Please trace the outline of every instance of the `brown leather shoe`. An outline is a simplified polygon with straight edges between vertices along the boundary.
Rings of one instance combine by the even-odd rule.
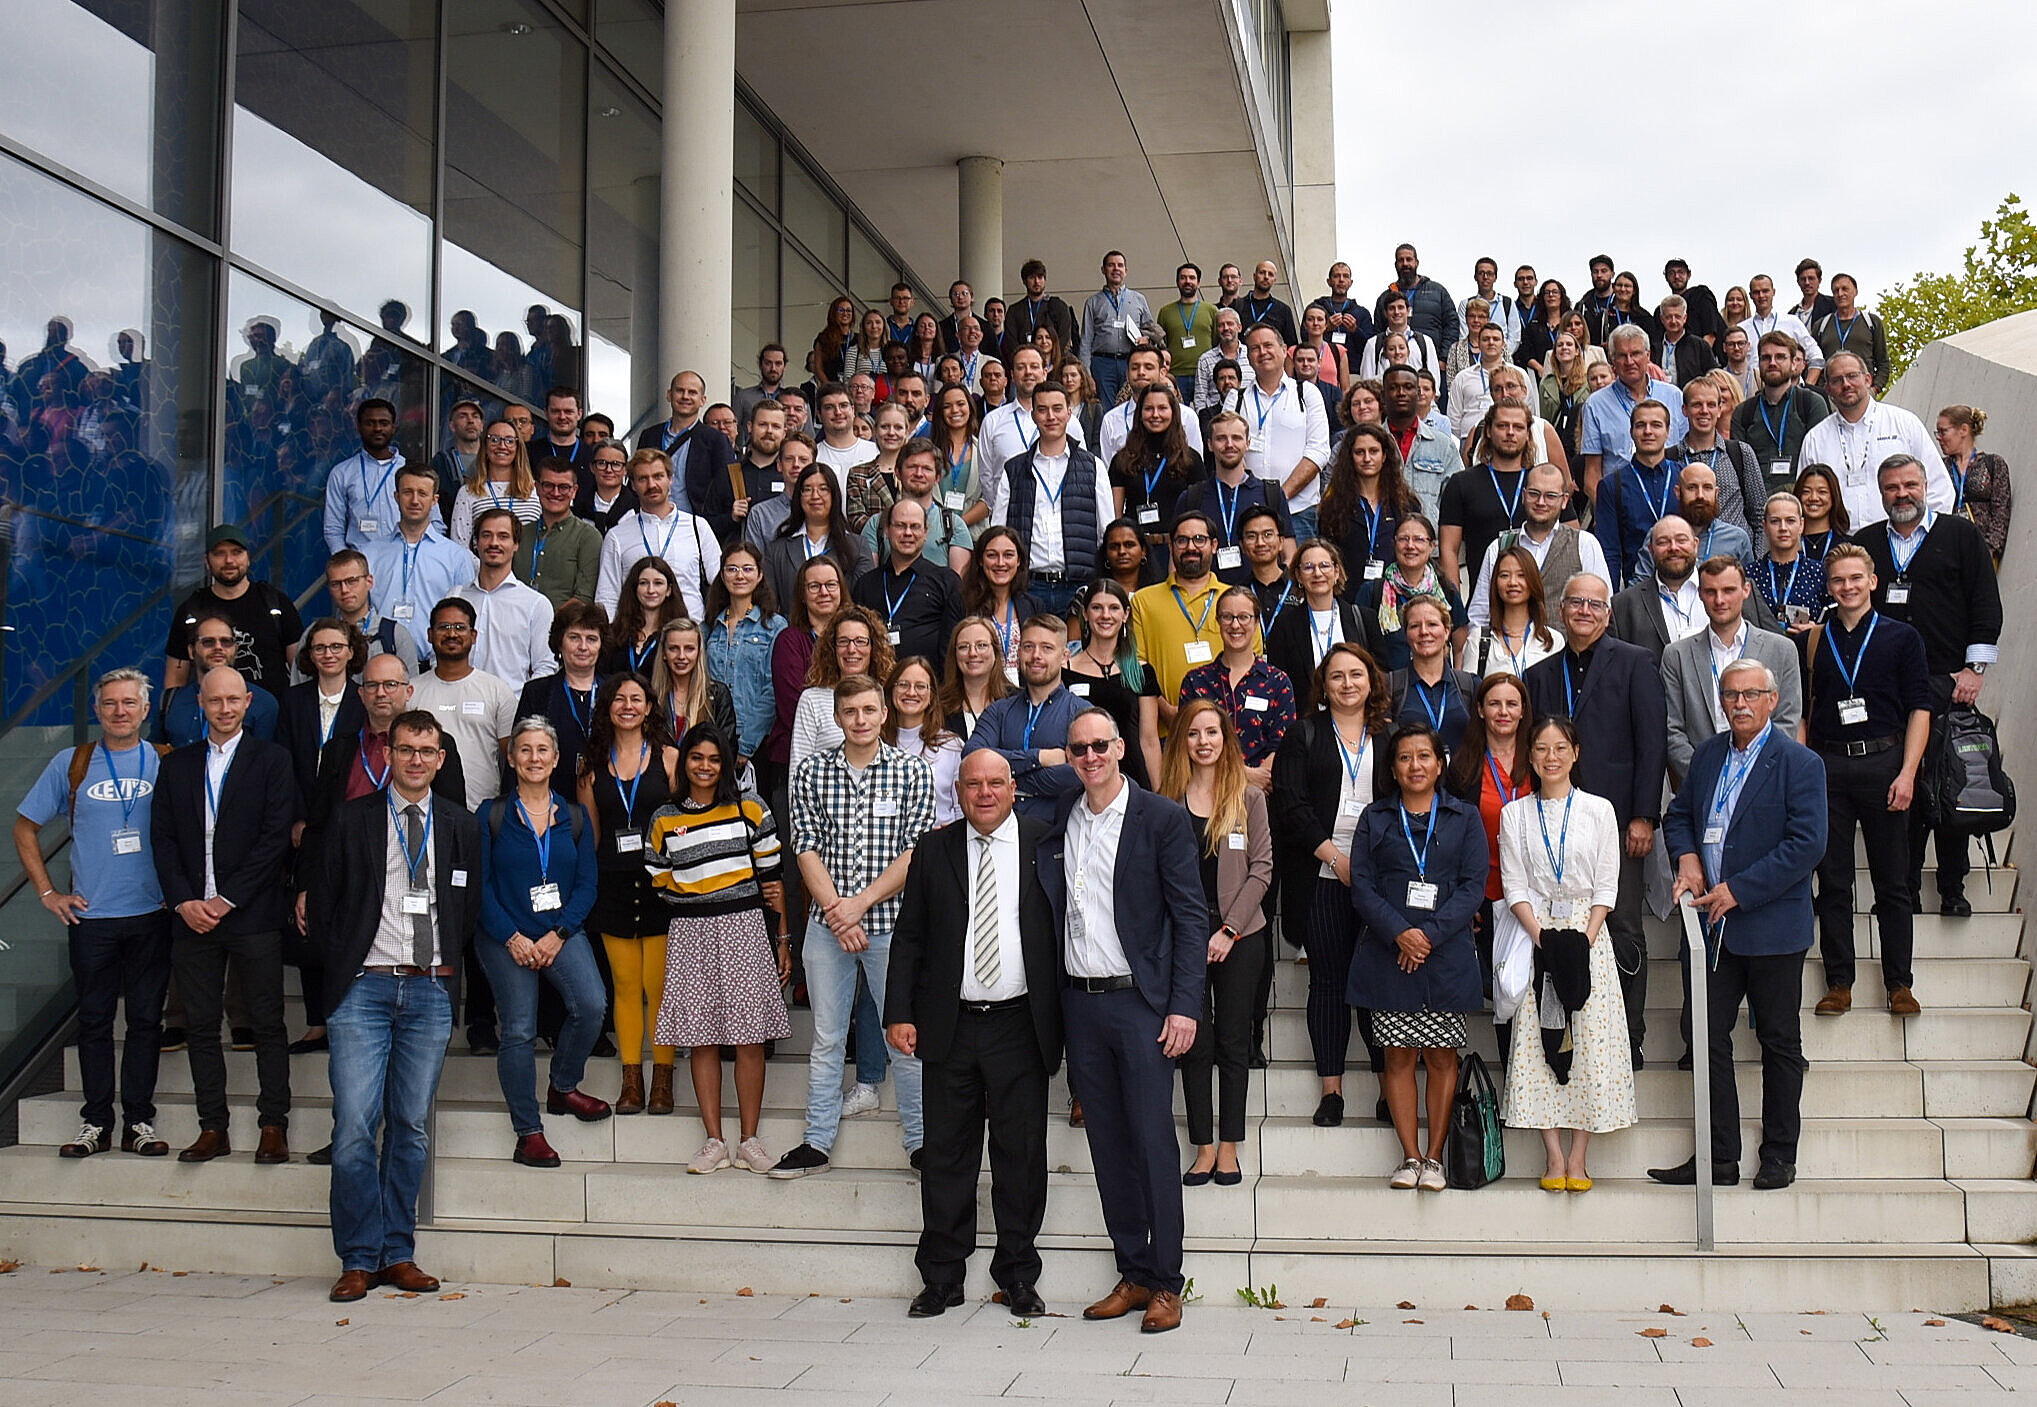
[[[1182,1315],[1182,1301],[1177,1293],[1165,1291],[1153,1291],[1141,1325],[1141,1331],[1145,1333],[1165,1332],[1179,1327]]]
[[[1079,1099],[1071,1098],[1070,1109],[1068,1116],[1068,1126],[1078,1128],[1085,1127],[1083,1108]]]
[[[612,1107],[614,1115],[633,1115],[643,1113],[645,1105],[644,1088],[642,1067],[640,1063],[626,1063],[622,1066],[620,1091]]]
[[[1837,1015],[1849,1013],[1852,1003],[1851,986],[1835,986],[1829,988],[1825,996],[1816,1003],[1815,1012],[1820,1015]]]
[[[674,1111],[674,1066],[669,1064],[659,1064],[653,1063],[652,1084],[646,1112],[651,1115],[671,1115]]]
[[[1902,986],[1894,989],[1889,993],[1889,1010],[1892,1015],[1901,1016],[1911,1016],[1920,1014],[1921,1006],[1909,986]]]
[[[382,1269],[374,1276],[375,1284],[392,1287],[398,1290],[419,1293],[435,1291],[441,1287],[439,1279],[424,1272],[413,1262],[406,1261],[396,1263]]]
[[[346,1303],[358,1301],[364,1298],[375,1281],[372,1273],[364,1270],[347,1270],[337,1280],[329,1293],[329,1300],[338,1303]]]
[[[261,1165],[273,1165],[287,1163],[292,1159],[287,1146],[287,1133],[283,1127],[265,1124],[261,1129],[257,1150],[254,1155],[254,1162]]]
[[[1109,1295],[1083,1310],[1083,1318],[1090,1320],[1108,1320],[1123,1317],[1132,1310],[1145,1310],[1153,1296],[1148,1289],[1122,1279]]]
[[[202,1163],[230,1155],[231,1149],[227,1130],[203,1130],[195,1142],[178,1154],[178,1161],[185,1163]]]

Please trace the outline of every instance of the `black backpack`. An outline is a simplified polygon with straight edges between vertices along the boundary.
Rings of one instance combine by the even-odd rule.
[[[1994,721],[1973,708],[1954,704],[1934,730],[1924,802],[1927,817],[1935,827],[1968,836],[1990,835],[2012,825],[2016,812],[2015,788],[2005,769]]]

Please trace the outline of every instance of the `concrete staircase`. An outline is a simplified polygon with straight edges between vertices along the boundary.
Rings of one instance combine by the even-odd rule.
[[[1318,1095],[1302,1013],[1308,972],[1282,944],[1268,1069],[1252,1073],[1243,1186],[1187,1190],[1188,1268],[1200,1292],[1228,1302],[1235,1287],[1278,1285],[1286,1301],[1494,1303],[1519,1290],[1544,1307],[1703,1307],[1746,1311],[1913,1305],[1948,1311],[2037,1298],[2037,1124],[2032,1124],[2030,974],[2012,867],[1970,884],[1973,919],[1918,919],[1916,989],[1927,1010],[1905,1023],[1876,1008],[1881,986],[1871,919],[1860,915],[1862,1004],[1843,1019],[1808,1014],[1824,985],[1814,952],[1805,964],[1807,1076],[1799,1182],[1786,1192],[1720,1191],[1717,1251],[1696,1253],[1692,1193],[1649,1183],[1644,1169],[1680,1160],[1691,1148],[1691,1077],[1677,1071],[1678,929],[1652,920],[1648,1068],[1638,1075],[1641,1124],[1593,1142],[1594,1192],[1562,1197],[1539,1190],[1540,1136],[1508,1131],[1509,1177],[1479,1193],[1397,1194],[1384,1181],[1400,1155],[1390,1131],[1370,1118],[1374,1092],[1359,1050],[1345,1127],[1325,1131],[1309,1122]],[[515,1166],[492,1059],[471,1058],[457,1037],[441,1086],[424,1263],[448,1278],[729,1291],[900,1294],[912,1289],[919,1197],[891,1109],[843,1125],[830,1173],[786,1185],[733,1170],[702,1179],[683,1170],[701,1135],[682,1061],[676,1117],[546,1122],[566,1166],[546,1172]],[[0,1151],[0,1255],[43,1263],[138,1263],[239,1272],[322,1273],[332,1269],[324,1168],[254,1166],[253,1056],[229,1055],[236,1156],[201,1168],[111,1154],[74,1164],[53,1155],[77,1127],[76,1051],[68,1052],[66,1091],[21,1103],[21,1146]],[[1113,1274],[1084,1135],[1066,1126],[1066,1079],[1056,1080],[1048,1149],[1053,1182],[1045,1231],[1050,1296],[1073,1297],[1107,1286]],[[801,1010],[768,1071],[763,1140],[775,1154],[800,1141],[809,1019]],[[294,1058],[292,1145],[300,1154],[327,1141],[331,1114],[324,1056]],[[163,1059],[158,1127],[175,1148],[196,1135],[188,1062],[174,1054]],[[1742,1029],[1737,1073],[1744,1111],[1758,1111],[1756,1045]],[[587,1087],[611,1096],[619,1080],[615,1061],[594,1061]],[[1492,1030],[1474,1021],[1475,1045],[1492,1057]],[[980,1195],[981,1225],[990,1230],[987,1177]],[[1748,1172],[1759,1132],[1747,1124]],[[971,1267],[986,1291],[985,1255]]]

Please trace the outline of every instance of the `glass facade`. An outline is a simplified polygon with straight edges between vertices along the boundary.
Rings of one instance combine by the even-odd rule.
[[[18,48],[68,55],[65,65],[20,64],[0,102],[0,627],[0,725],[73,722],[77,679],[130,663],[157,671],[169,604],[199,578],[207,525],[236,521],[256,543],[256,572],[296,594],[316,587],[323,561],[317,513],[329,471],[355,451],[354,410],[372,396],[398,406],[398,448],[427,461],[449,440],[445,418],[454,399],[540,404],[547,386],[570,385],[626,432],[664,412],[657,342],[662,11],[649,0],[0,0],[0,25]],[[880,303],[897,277],[920,282],[740,82],[737,87],[731,384],[752,381],[754,348],[780,340],[799,367],[833,297]],[[64,74],[93,73],[89,113]]]

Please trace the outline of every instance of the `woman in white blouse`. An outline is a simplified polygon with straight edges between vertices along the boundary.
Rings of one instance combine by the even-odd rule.
[[[1628,1127],[1636,1121],[1634,1074],[1618,964],[1604,928],[1618,891],[1622,833],[1611,803],[1571,785],[1579,747],[1575,726],[1565,717],[1538,720],[1529,739],[1536,793],[1509,803],[1501,813],[1500,850],[1506,919],[1496,936],[1495,1015],[1513,1020],[1513,1043],[1506,1071],[1503,1117],[1508,1125],[1542,1130],[1546,1160],[1544,1190],[1588,1192],[1587,1152],[1592,1135]],[[1557,933],[1581,934],[1588,945],[1589,997],[1575,1010],[1550,1017],[1568,1030],[1565,1079],[1552,1064],[1541,1010],[1553,996],[1554,982],[1521,975],[1538,966],[1533,950]],[[1559,1133],[1575,1131],[1567,1154]],[[1517,1010],[1506,1010],[1523,985]]]
[[[947,727],[939,705],[937,684],[932,664],[922,656],[912,656],[900,661],[889,675],[887,691],[889,707],[882,730],[884,741],[927,763],[933,774],[936,825],[945,825],[962,817],[957,788],[959,768],[963,753],[963,740]]]
[[[1496,553],[1489,589],[1487,624],[1470,627],[1460,653],[1460,668],[1479,677],[1500,673],[1524,676],[1528,667],[1563,650],[1564,636],[1548,627],[1544,581],[1529,549],[1516,543]]]

